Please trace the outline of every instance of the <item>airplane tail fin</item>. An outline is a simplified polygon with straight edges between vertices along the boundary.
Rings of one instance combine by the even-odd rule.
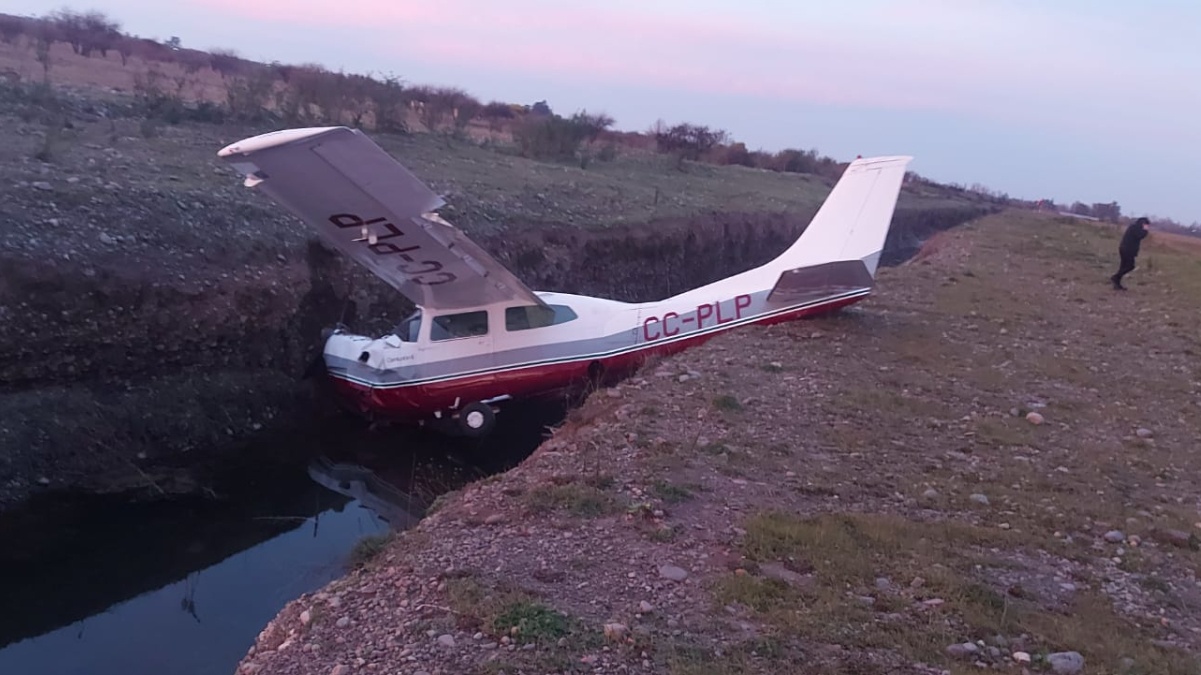
[[[792,269],[817,266],[832,263],[861,261],[869,276],[874,279],[879,260],[888,234],[904,176],[912,157],[906,155],[856,159],[850,164],[806,229],[793,245],[777,258],[778,265]]]

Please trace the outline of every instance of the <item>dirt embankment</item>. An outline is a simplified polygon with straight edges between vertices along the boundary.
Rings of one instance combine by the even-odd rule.
[[[1144,268],[1127,293],[1115,293],[1106,283],[1118,237],[1090,226],[1011,212],[953,231],[919,262],[882,270],[880,293],[857,308],[825,319],[736,331],[649,367],[621,385],[597,392],[521,466],[443,497],[423,523],[393,539],[368,566],[290,604],[264,629],[238,670],[241,675],[383,673],[823,673],[1156,673],[1183,675],[1197,672],[1201,652],[1200,501],[1201,375],[1195,356],[1201,351],[1201,281],[1196,258],[1151,240],[1144,250]]]
[[[48,103],[7,88],[0,104],[5,142],[0,150],[0,329],[0,445],[0,505],[44,486],[98,489],[147,484],[157,460],[172,460],[187,451],[216,448],[326,410],[298,379],[319,352],[321,329],[342,322],[364,332],[384,331],[409,310],[408,303],[374,277],[313,241],[305,227],[249,189],[215,158],[216,148],[262,129],[203,125],[148,125],[114,102],[62,95]],[[648,215],[641,196],[619,200],[631,172],[660,170],[639,165],[606,167],[609,172],[570,170],[566,181],[541,165],[483,150],[401,139],[393,151],[430,173],[451,202],[450,217],[535,287],[635,300],[662,297],[756,265],[776,255],[799,234],[819,203],[813,200],[765,212],[700,210],[706,185],[724,184],[710,167],[695,176],[665,175],[680,185],[680,197],[667,192]],[[907,200],[888,248],[894,259],[928,231],[948,228],[982,212],[978,205]],[[482,161],[494,161],[498,183],[526,173],[545,183],[485,202],[477,195],[498,189],[473,176]],[[49,108],[62,117],[49,126],[41,121]],[[462,161],[462,171],[445,168],[447,161]],[[499,203],[515,217],[498,216]]]

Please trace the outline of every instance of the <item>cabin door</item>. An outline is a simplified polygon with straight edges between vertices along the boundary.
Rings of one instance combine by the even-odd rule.
[[[446,406],[462,405],[491,398],[497,394],[494,390],[495,375],[492,371],[496,364],[493,349],[493,336],[498,327],[487,309],[462,312],[429,312],[428,326],[424,327],[425,334],[419,345],[419,358],[430,382],[425,391]]]

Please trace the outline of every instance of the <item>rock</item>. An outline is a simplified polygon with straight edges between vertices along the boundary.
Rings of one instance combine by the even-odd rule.
[[[494,513],[487,516],[483,522],[487,525],[493,525],[501,523],[504,521],[504,516],[499,513]]]
[[[309,610],[303,610],[300,614],[299,618],[302,625],[309,625],[311,621],[311,614]]]
[[[1157,529],[1153,531],[1155,538],[1163,543],[1169,544],[1181,548],[1196,548],[1197,546],[1195,537],[1189,533],[1180,530],[1172,529],[1163,530]]]
[[[1112,543],[1120,543],[1125,541],[1125,535],[1121,531],[1115,530],[1111,530],[1104,535],[1105,541]]]
[[[53,189],[52,185],[50,183],[43,181],[38,181],[31,184],[33,188],[44,191],[49,191]]]
[[[1032,411],[1026,415],[1027,421],[1035,425],[1040,425],[1044,423],[1045,419],[1043,415],[1037,412]]]
[[[672,565],[664,565],[659,567],[659,575],[671,581],[680,582],[684,581],[688,576],[688,572],[682,568]]]
[[[655,608],[652,604],[644,600],[639,603],[639,613],[645,614],[653,612]]]
[[[118,242],[112,236],[105,232],[102,232],[99,236],[100,242],[106,245],[113,245]]]
[[[343,616],[337,620],[335,624],[337,628],[345,628],[349,626],[351,622],[348,617]]]
[[[1083,671],[1084,663],[1084,659],[1082,655],[1077,652],[1060,652],[1047,655],[1047,661],[1051,668],[1052,672],[1058,675],[1074,675]]]
[[[974,656],[979,652],[979,648],[976,644],[969,642],[953,644],[946,648],[947,655],[953,658],[958,658],[962,659]]]
[[[1144,439],[1148,439],[1152,438],[1154,434],[1150,429],[1144,428],[1140,428],[1136,430],[1136,435],[1140,438]]]
[[[339,664],[330,671],[330,675],[348,675],[350,672],[350,667],[343,664]]]
[[[628,627],[624,624],[618,623],[606,623],[603,628],[605,637],[608,639],[618,641],[624,637],[628,631]]]
[[[804,585],[808,579],[804,576],[777,563],[765,563],[760,565],[759,570],[764,576],[793,585]]]
[[[440,646],[448,648],[453,648],[456,644],[455,640],[453,636],[449,634],[443,634],[437,638],[437,642]]]
[[[934,488],[928,488],[922,495],[923,499],[931,500],[935,499],[940,495]]]
[[[989,500],[986,495],[977,493],[970,495],[970,501],[986,506],[990,504]]]
[[[1027,664],[1031,663],[1031,656],[1028,652],[1017,651],[1012,654],[1013,660],[1018,663],[1023,664]]]
[[[878,591],[888,591],[892,588],[892,584],[890,580],[882,577],[875,580],[875,585]]]

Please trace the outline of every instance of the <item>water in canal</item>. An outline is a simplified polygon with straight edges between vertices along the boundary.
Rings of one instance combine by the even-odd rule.
[[[352,422],[309,435],[290,454],[275,449],[250,450],[209,477],[204,494],[167,500],[132,500],[126,497],[46,496],[0,517],[0,673],[28,675],[119,675],[171,673],[175,675],[230,675],[263,626],[290,600],[344,574],[353,546],[366,535],[412,526],[437,495],[516,464],[538,445],[547,426],[561,420],[562,410],[539,408],[512,415],[494,437],[482,442],[400,431],[371,432]]]

